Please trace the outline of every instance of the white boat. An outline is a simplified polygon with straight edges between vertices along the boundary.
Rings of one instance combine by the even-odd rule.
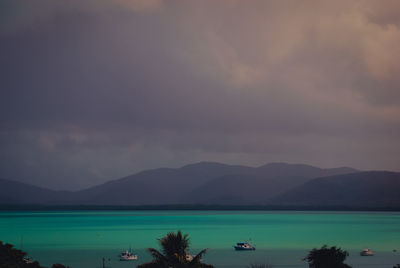
[[[374,254],[372,250],[368,249],[363,249],[360,253],[361,256],[374,256]]]
[[[135,254],[132,254],[131,250],[127,250],[123,252],[119,255],[120,261],[126,261],[137,260],[138,258],[139,257]]]
[[[243,242],[245,243],[238,243],[234,246],[232,246],[236,249],[234,250],[255,250],[256,248],[249,243],[247,242]]]

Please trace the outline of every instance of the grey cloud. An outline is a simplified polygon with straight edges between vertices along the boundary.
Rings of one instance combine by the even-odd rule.
[[[363,6],[344,2],[286,1],[224,2],[204,1],[197,3],[152,1],[150,5],[120,0],[116,2],[86,0],[60,4],[53,1],[41,1],[29,10],[18,1],[4,1],[2,12],[4,24],[0,28],[0,144],[1,154],[0,175],[56,188],[81,188],[144,169],[162,166],[177,166],[200,160],[208,160],[255,165],[270,161],[304,162],[324,166],[352,165],[361,169],[376,168],[399,169],[396,160],[400,155],[400,148],[397,137],[400,133],[400,109],[397,71],[400,67],[397,60],[400,32],[394,15],[384,20],[387,14],[396,14],[396,3],[388,3],[386,8],[379,8],[369,1],[365,1]]]

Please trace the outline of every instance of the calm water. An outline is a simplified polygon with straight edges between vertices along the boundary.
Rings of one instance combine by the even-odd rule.
[[[149,261],[150,257],[144,250],[149,247],[158,247],[156,239],[171,231],[181,230],[190,235],[192,254],[203,248],[210,248],[209,252],[203,260],[218,267],[245,267],[251,263],[261,263],[266,262],[277,267],[309,267],[301,260],[312,247],[319,247],[325,244],[339,246],[351,252],[347,262],[354,267],[391,268],[396,263],[400,263],[400,253],[395,253],[392,249],[400,249],[400,213],[389,212],[295,212],[224,211],[75,211],[73,212],[0,212],[0,240],[20,246],[26,251],[43,265],[50,265],[57,262],[70,265],[74,268],[101,267],[101,258],[105,256],[107,267],[135,267],[138,263]],[[119,262],[117,258],[118,252],[131,246],[139,256],[139,262]],[[250,237],[258,249],[253,252],[235,252],[231,246],[236,242],[249,240]],[[373,257],[360,257],[358,253],[363,248],[371,248],[377,254]]]

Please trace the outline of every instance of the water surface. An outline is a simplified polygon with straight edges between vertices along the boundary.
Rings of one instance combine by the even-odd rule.
[[[394,212],[303,212],[229,211],[82,211],[52,212],[0,212],[0,240],[20,246],[32,256],[42,264],[48,266],[56,262],[70,265],[74,268],[93,267],[101,267],[101,259],[105,256],[107,267],[135,267],[138,263],[149,261],[150,257],[144,250],[149,247],[158,247],[156,239],[171,231],[181,230],[190,235],[192,254],[204,248],[211,248],[204,261],[220,267],[245,267],[251,263],[267,262],[277,267],[308,267],[301,259],[311,249],[325,244],[339,246],[349,251],[350,255],[347,262],[354,267],[392,268],[393,264],[400,263],[400,255],[392,250],[400,248],[400,213]],[[139,261],[126,263],[117,261],[118,252],[130,246],[139,254]],[[251,252],[235,252],[231,246],[236,242],[245,241],[251,238],[258,250]],[[363,248],[371,248],[377,254],[373,257],[360,257],[358,253]]]

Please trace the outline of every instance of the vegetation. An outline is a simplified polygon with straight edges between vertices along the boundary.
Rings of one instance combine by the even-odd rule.
[[[31,261],[27,256],[27,253],[21,250],[14,248],[15,247],[11,244],[7,244],[9,243],[4,244],[1,240],[0,243],[0,268],[45,268],[41,266],[40,266],[39,262],[35,261]],[[52,268],[70,268],[60,264],[53,264]]]
[[[306,260],[309,264],[309,268],[351,268],[351,266],[343,263],[349,254],[345,251],[340,248],[333,247],[329,248],[325,244],[322,248],[318,249],[314,248],[309,254],[306,258]]]
[[[53,264],[51,268],[70,268],[65,266],[61,264],[60,264],[56,263],[58,264]]]
[[[27,253],[17,249],[15,249],[13,245],[7,243],[5,244],[4,245],[2,241],[0,241],[0,268],[42,268],[38,262],[37,261],[29,263],[28,263],[26,259]]]
[[[189,239],[187,234],[183,234],[179,230],[177,233],[171,232],[166,235],[158,240],[161,247],[161,252],[153,248],[148,249],[149,253],[153,256],[153,261],[151,262],[139,265],[137,268],[204,268],[214,268],[214,266],[206,264],[201,263],[202,256],[206,253],[207,249],[200,251],[197,255],[192,258],[188,258],[189,254],[188,252],[189,246]]]

